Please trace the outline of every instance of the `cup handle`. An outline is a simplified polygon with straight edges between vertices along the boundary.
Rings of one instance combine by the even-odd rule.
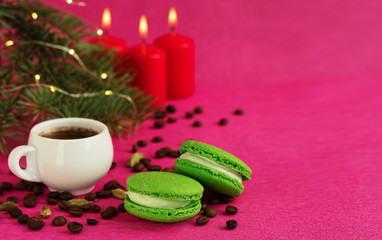
[[[9,156],[8,161],[8,165],[12,173],[24,180],[35,182],[41,182],[41,180],[40,176],[38,172],[37,161],[37,150],[34,146],[26,145],[21,145],[23,146],[19,146],[12,150]],[[26,158],[26,169],[21,169],[20,164],[20,160],[24,155]]]

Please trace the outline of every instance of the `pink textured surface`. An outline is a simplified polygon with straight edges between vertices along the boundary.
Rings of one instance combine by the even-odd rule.
[[[151,143],[142,150],[147,157],[154,157],[155,150],[166,145],[177,149],[185,139],[195,139],[215,145],[236,155],[248,164],[254,171],[253,179],[245,183],[245,192],[231,203],[240,209],[235,216],[224,215],[225,204],[217,205],[218,215],[205,226],[195,226],[195,218],[175,224],[154,223],[139,219],[126,213],[109,220],[102,220],[98,214],[89,213],[78,220],[52,206],[54,215],[62,214],[73,221],[85,222],[86,217],[101,220],[97,226],[88,226],[75,238],[82,239],[94,238],[169,239],[215,238],[220,239],[382,239],[382,233],[382,149],[382,96],[380,92],[382,88],[380,65],[382,53],[380,43],[382,39],[380,28],[382,2],[378,1],[292,1],[219,1],[115,1],[110,6],[114,21],[111,34],[125,39],[131,47],[140,40],[136,32],[140,14],[146,13],[149,23],[149,41],[167,31],[165,20],[170,6],[176,6],[180,18],[179,31],[194,38],[196,47],[196,94],[188,99],[171,101],[178,109],[178,122],[161,129],[152,129],[152,121],[147,121],[131,140],[114,140],[117,166],[95,188],[99,191],[105,182],[115,178],[123,183],[132,172],[124,166],[133,144],[140,139],[149,140],[158,134],[166,139],[163,143]],[[63,227],[53,227],[48,219],[43,230],[32,232],[4,212],[0,212],[0,228],[2,239],[47,238],[66,239],[72,235]],[[7,169],[5,155],[0,161],[1,181],[19,182]],[[191,120],[183,118],[185,113],[198,105],[204,106],[205,112]],[[99,17],[107,1],[93,1],[89,5]],[[28,214],[37,216],[45,198],[39,198],[37,207],[33,209],[20,208]],[[237,219],[238,227],[232,231],[224,228],[227,219]],[[1,202],[11,195],[22,197],[28,192],[14,191],[0,195]],[[164,167],[172,166],[174,159],[152,159]],[[97,201],[102,206],[117,205],[122,201],[110,199]],[[79,9],[73,11],[92,21],[93,13]],[[231,113],[238,107],[245,109],[245,116],[236,116]],[[203,121],[203,128],[192,128],[192,122],[197,119]],[[225,116],[230,123],[223,127],[217,125],[218,120]],[[47,1],[59,5],[58,1]]]

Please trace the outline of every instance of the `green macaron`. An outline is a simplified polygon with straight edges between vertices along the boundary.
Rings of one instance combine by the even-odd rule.
[[[201,196],[202,198],[204,188],[199,182],[189,177],[180,174],[167,172],[142,172],[130,176],[126,182],[128,192],[124,202],[124,206],[127,211],[133,215],[147,220],[161,222],[176,222],[188,219],[199,213],[201,208]]]
[[[244,189],[242,182],[245,181],[250,180],[252,174],[252,170],[243,162],[239,158],[217,147],[204,143],[191,140],[187,140],[181,145],[180,150],[181,156],[176,161],[174,165],[175,170],[180,173],[191,177],[197,180],[207,188],[219,193],[230,196],[240,196]]]

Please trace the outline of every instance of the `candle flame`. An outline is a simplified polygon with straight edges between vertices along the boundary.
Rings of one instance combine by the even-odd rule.
[[[109,29],[111,25],[111,16],[109,8],[105,8],[103,12],[102,21],[102,25],[103,29]]]
[[[147,20],[145,15],[142,15],[140,19],[139,28],[139,32],[141,37],[144,42],[147,36],[148,30]]]
[[[177,14],[175,8],[172,7],[169,11],[168,18],[168,22],[171,29],[174,29],[177,23]]]

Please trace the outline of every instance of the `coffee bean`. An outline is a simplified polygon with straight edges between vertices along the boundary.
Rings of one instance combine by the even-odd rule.
[[[25,180],[21,180],[20,182],[15,185],[15,189],[18,190],[27,190],[28,186],[28,184]]]
[[[227,228],[229,229],[233,229],[237,227],[237,221],[235,220],[228,220],[226,223]]]
[[[63,200],[64,201],[60,201],[58,204],[58,206],[61,210],[66,211],[67,211],[69,207],[69,203],[67,201]]]
[[[80,217],[82,216],[84,211],[80,207],[74,206],[75,207],[70,207],[68,210],[69,214],[74,217]]]
[[[58,200],[54,198],[48,197],[46,201],[47,201],[48,204],[52,205],[56,205],[58,202]]]
[[[168,123],[175,123],[177,120],[177,118],[175,117],[169,117],[167,120]]]
[[[3,194],[4,190],[0,187],[0,196]]]
[[[151,162],[151,159],[146,158],[142,158],[141,160],[140,158],[140,163],[141,163],[146,167],[150,166]]]
[[[35,217],[30,217],[27,221],[28,225],[30,222],[37,221],[41,221],[38,217],[34,216]]]
[[[59,216],[55,217],[52,221],[52,224],[55,226],[62,226],[66,224],[67,223],[67,219],[65,217],[61,216]]]
[[[47,195],[47,198],[58,198],[60,193],[61,192],[55,191],[51,192],[50,191]]]
[[[153,138],[152,141],[153,142],[160,143],[158,142],[163,142],[163,138],[159,136],[157,136]]]
[[[222,126],[226,125],[228,122],[228,120],[224,118],[220,119],[220,120],[218,124]]]
[[[138,164],[135,164],[132,170],[134,171],[132,172],[141,172],[145,167],[145,165],[140,162],[136,163]]]
[[[8,197],[6,201],[10,201],[16,203],[18,202],[18,198],[14,196],[9,196],[11,197]]]
[[[36,201],[32,198],[28,198],[24,200],[23,205],[28,208],[32,208],[35,207],[36,203]]]
[[[202,205],[201,210],[205,210],[208,206],[208,205],[206,202],[202,202],[201,205]]]
[[[203,215],[206,216],[210,217],[211,218],[215,217],[217,214],[217,212],[214,208],[208,207],[203,211]]]
[[[168,105],[166,108],[166,111],[169,113],[175,113],[176,111],[176,107],[172,105]]]
[[[100,206],[95,204],[91,204],[90,206],[90,210],[94,212],[100,212],[101,208]]]
[[[147,167],[147,170],[150,171],[160,171],[162,167],[159,165],[151,165]]]
[[[39,220],[33,221],[29,221],[28,224],[28,228],[32,230],[40,230],[45,224],[44,222],[38,219]]]
[[[26,201],[24,200],[29,199],[36,200],[36,196],[33,194],[28,194],[24,196],[23,200]]]
[[[161,170],[164,172],[174,172],[175,173],[176,172],[175,169],[171,168],[165,168]]]
[[[236,207],[228,205],[225,209],[226,213],[230,215],[233,215],[237,213],[238,211],[238,209]]]
[[[168,112],[158,111],[156,112],[155,112],[153,117],[156,119],[161,119],[165,117],[166,117],[167,113]]]
[[[111,190],[102,190],[104,191],[100,191],[96,192],[97,198],[101,199],[106,198],[112,197],[112,193]]]
[[[193,118],[194,114],[193,112],[186,112],[186,113],[185,117],[189,119],[192,118]]]
[[[83,225],[81,223],[77,222],[70,222],[67,224],[67,228],[70,232],[74,233],[78,233],[82,231],[83,227]]]
[[[158,121],[155,121],[154,124],[154,128],[163,128],[166,124],[166,122],[162,120]]]
[[[116,167],[117,163],[116,162],[112,162],[111,167],[110,165],[110,170],[114,169]]]
[[[118,213],[117,209],[115,207],[111,206],[109,206],[109,208],[108,206],[106,210],[109,211],[111,211],[113,214],[113,216],[116,216]]]
[[[230,203],[232,201],[232,197],[230,196],[224,196],[224,195],[220,197],[220,202],[223,203]]]
[[[139,150],[139,146],[136,144],[134,144],[132,148],[132,151],[130,151],[134,153],[137,152]]]
[[[193,127],[201,127],[202,126],[202,122],[198,120],[193,123]]]
[[[87,224],[90,225],[94,225],[98,224],[98,221],[95,219],[87,219]]]
[[[85,199],[89,201],[94,201],[97,197],[95,193],[88,193],[86,194],[85,195]]]
[[[102,218],[107,219],[111,219],[114,215],[112,211],[110,210],[105,210],[100,213],[100,214]]]
[[[194,113],[199,114],[203,113],[204,112],[203,108],[199,106],[200,107],[196,107],[194,110]]]
[[[210,219],[210,217],[206,216],[201,216],[196,219],[196,223],[199,225],[204,225],[208,223]]]
[[[6,211],[10,214],[11,217],[16,218],[23,214],[21,210],[19,208],[15,207],[13,208],[12,208]]]
[[[40,185],[36,184],[34,184],[33,189],[34,190],[32,190],[35,195],[38,196],[42,195],[43,191],[43,189]]]
[[[69,192],[61,192],[58,197],[60,200],[69,200],[73,198],[73,195]]]
[[[124,203],[122,203],[118,206],[118,210],[121,212],[126,212],[126,210],[124,206]]]
[[[180,155],[179,151],[170,151],[167,155],[172,158],[178,158]]]
[[[157,150],[159,151],[156,151],[156,158],[163,158],[167,156],[167,152],[161,150]]]
[[[235,115],[243,115],[244,113],[245,112],[241,109],[236,109],[234,112]]]
[[[210,204],[217,204],[221,203],[221,198],[216,196],[212,197],[211,197],[208,202]]]
[[[147,144],[147,141],[141,140],[137,142],[137,143],[139,147],[143,147],[147,146],[148,142]]]
[[[30,217],[26,214],[22,214],[17,217],[17,221],[21,224],[26,224],[29,218]]]
[[[85,212],[88,212],[90,209],[90,203],[86,204],[84,204],[79,207]]]
[[[13,185],[9,182],[2,182],[1,184],[1,188],[6,191],[11,191],[13,189]]]
[[[124,190],[124,187],[116,180],[112,180],[108,182],[104,185],[103,189],[106,190],[110,190],[120,188]]]

